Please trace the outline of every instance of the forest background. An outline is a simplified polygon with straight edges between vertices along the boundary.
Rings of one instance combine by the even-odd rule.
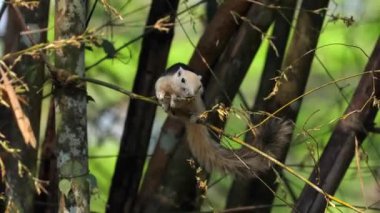
[[[230,211],[283,212],[308,210],[317,212],[323,209],[334,212],[361,210],[376,211],[380,208],[379,198],[380,150],[376,113],[378,101],[376,87],[365,90],[376,83],[377,73],[369,73],[380,69],[379,37],[380,33],[380,2],[376,0],[297,1],[293,0],[229,1],[156,0],[152,1],[90,1],[78,8],[83,8],[79,25],[73,21],[71,29],[86,24],[77,32],[65,31],[66,22],[57,15],[71,4],[81,4],[76,1],[43,1],[35,5],[25,1],[7,2],[1,11],[3,47],[2,70],[13,74],[2,74],[2,105],[0,119],[12,123],[0,126],[2,146],[1,164],[4,198],[3,208],[20,209],[24,212],[44,210],[52,212],[69,204],[78,204],[78,199],[69,199],[76,189],[77,170],[84,171],[84,182],[90,185],[90,191],[78,189],[91,198],[90,209],[96,213],[123,209],[127,212],[166,212],[170,211],[191,212]],[[167,114],[152,102],[154,81],[167,67],[178,62],[188,64],[203,76],[206,91],[204,98],[209,109],[221,102],[227,107],[233,106],[226,119],[224,134],[238,136],[235,140],[221,140],[225,147],[239,148],[238,140],[246,140],[243,134],[251,124],[243,118],[252,116],[249,112],[268,112],[295,121],[294,132],[283,168],[264,176],[259,180],[240,180],[217,172],[207,175],[188,162],[191,157],[186,147],[180,122],[167,118]],[[74,129],[85,122],[78,132],[86,132],[80,147],[89,157],[78,161],[81,165],[72,164],[69,174],[56,161],[60,151],[72,152],[59,143],[62,133],[60,126],[72,122]],[[8,76],[36,136],[36,148],[24,144],[25,136],[9,129],[21,128],[14,118],[15,110],[4,76]],[[317,176],[326,174],[327,189],[316,180],[316,184],[332,196],[316,194],[300,176],[308,178],[312,172]],[[59,102],[67,96],[82,101],[82,108],[76,107],[78,114],[67,117],[61,114],[67,105]],[[41,63],[32,67],[40,72],[31,83],[27,73],[22,67],[29,67],[31,63]],[[319,161],[326,145],[335,141],[337,149],[330,152],[326,149],[327,161]],[[29,22],[37,13],[36,23],[47,26],[40,31],[33,31]],[[319,169],[328,164],[339,163],[341,159],[349,168],[336,167],[326,171]],[[354,93],[361,88],[367,99],[356,102]],[[33,115],[35,104],[27,101],[40,102],[41,115]],[[347,132],[340,132],[335,128],[346,121]],[[352,148],[344,154],[337,152],[344,145]],[[62,62],[66,56],[71,60],[78,60],[75,65]],[[313,205],[301,198],[315,196]],[[263,101],[273,91],[272,102]],[[66,72],[70,67],[77,72],[72,75]],[[87,119],[75,123],[76,116]],[[26,87],[39,97],[25,92]],[[28,49],[21,46],[29,39]],[[85,89],[80,85],[87,81]],[[88,97],[83,95],[83,90],[87,91]],[[128,91],[144,96],[135,96]],[[255,125],[261,122],[254,120]]]

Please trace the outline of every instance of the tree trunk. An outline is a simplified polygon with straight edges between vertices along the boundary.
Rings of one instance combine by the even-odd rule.
[[[59,183],[61,192],[59,198],[60,203],[59,208],[60,212],[68,211],[73,212],[89,212],[90,194],[89,190],[88,175],[89,170],[88,165],[87,126],[86,108],[87,104],[87,95],[85,85],[75,85],[63,83],[74,75],[84,77],[84,43],[79,48],[74,46],[64,46],[61,50],[56,52],[56,71],[56,75],[64,74],[68,79],[59,79],[55,84],[54,94],[57,101],[57,118],[61,118],[57,133],[57,166],[59,178]],[[85,1],[73,0],[57,0],[55,6],[55,39],[68,39],[75,35],[79,35],[83,34],[85,29],[86,11]]]
[[[24,171],[20,172],[24,175],[20,176],[19,167],[19,161],[26,166],[31,175],[35,176],[37,167],[37,149],[26,145],[17,124],[12,111],[2,107],[1,111],[3,123],[0,132],[3,133],[10,142],[12,147],[23,151],[17,157],[8,155],[2,157],[4,161],[6,169],[6,180],[7,184],[6,195],[12,207],[7,210],[23,212],[33,212],[34,206],[34,196],[35,191],[34,180]],[[8,53],[26,49],[36,43],[46,42],[46,33],[35,33],[31,43],[26,37],[19,34],[23,30],[32,30],[46,28],[47,24],[48,5],[48,1],[41,1],[37,10],[30,10],[23,8],[17,8],[12,5],[8,5],[8,9],[9,15],[7,31],[5,38],[5,47],[4,52]],[[22,107],[25,114],[29,119],[31,123],[32,129],[37,140],[39,135],[42,94],[42,86],[44,78],[44,63],[40,57],[23,56],[19,62],[15,66],[13,71],[17,74],[18,78],[22,79],[29,89],[29,91],[20,95],[28,102]],[[12,58],[6,62],[10,64],[14,62]]]
[[[120,149],[110,190],[107,212],[125,211],[126,212],[132,211],[136,202],[138,189],[142,175],[143,168],[146,158],[154,118],[156,110],[156,106],[149,103],[142,102],[137,100],[131,100],[121,142]],[[174,32],[172,27],[169,32],[162,32],[157,30],[145,36],[142,42],[142,48],[139,59],[139,63],[133,89],[135,93],[151,97],[154,93],[154,85],[156,80],[165,70],[168,56]],[[158,20],[170,14],[170,22],[174,22],[175,18],[175,14],[178,6],[178,0],[153,0],[146,26],[153,26]]]
[[[360,146],[366,137],[368,133],[373,127],[375,118],[378,111],[378,106],[371,104],[380,98],[380,74],[378,70],[380,70],[380,38],[379,36],[373,52],[363,72],[377,70],[376,72],[363,74],[358,86],[344,115],[350,114],[347,118],[343,118],[338,122],[328,143],[318,162],[310,176],[309,180],[319,186],[325,193],[334,194],[337,189],[355,154],[356,146]],[[298,200],[294,211],[301,212],[322,212],[326,210],[327,205],[325,196],[317,192],[306,184]],[[366,102],[371,99],[369,103]]]
[[[55,151],[57,147],[56,146],[56,132],[55,103],[54,99],[51,99],[48,114],[44,139],[42,142],[40,150],[41,154],[40,155],[39,176],[37,177],[41,180],[48,181],[50,182],[46,188],[49,194],[43,193],[36,198],[36,203],[35,208],[36,212],[54,213],[58,211],[58,195],[59,189],[58,185],[57,164],[57,156]]]
[[[148,168],[143,181],[136,206],[133,212],[145,212],[149,213],[154,212],[158,212],[158,208],[160,205],[161,197],[164,197],[166,195],[162,195],[164,190],[160,190],[160,184],[167,181],[162,180],[169,164],[174,158],[172,154],[179,144],[178,143],[181,139],[184,132],[184,128],[183,124],[174,119],[167,119],[163,126],[156,146],[153,154],[150,160]],[[182,206],[181,201],[179,201],[179,206]],[[175,167],[178,168],[183,168],[181,167]]]
[[[280,0],[280,6],[286,9],[279,9],[276,13],[274,26],[272,35],[273,39],[273,46],[269,45],[265,64],[254,106],[252,112],[262,111],[269,111],[264,107],[265,103],[264,99],[274,87],[274,82],[272,79],[277,76],[282,64],[288,39],[295,10],[296,0]],[[227,208],[231,208],[236,207],[250,205],[270,205],[272,202],[272,198],[266,200],[265,197],[256,190],[257,186],[255,186],[255,190],[249,185],[250,181],[248,180],[235,180],[231,186],[227,201]],[[252,121],[255,123],[259,121],[258,116],[254,117],[252,115]],[[247,136],[247,141],[253,140],[250,131]],[[276,47],[276,50],[272,47]],[[268,210],[262,209],[266,211]]]
[[[305,89],[315,52],[313,51],[317,46],[318,41],[323,22],[325,16],[325,12],[324,8],[327,8],[329,0],[323,0],[317,1],[311,0],[304,0],[301,6],[300,14],[299,15],[292,40],[289,47],[284,63],[281,70],[286,73],[287,79],[282,79],[279,88],[279,92],[273,97],[267,101],[265,107],[269,112],[273,112],[295,98],[303,94]],[[280,115],[282,115],[288,119],[295,121],[296,119],[301,105],[302,99],[300,99],[291,106],[281,112]],[[319,11],[317,14],[309,11]]]
[[[215,15],[215,14],[218,9],[218,2],[215,0],[208,0],[206,4],[206,9],[207,21],[208,23],[211,22],[211,21]]]
[[[243,19],[243,23],[234,37],[229,42],[219,61],[216,65],[214,71],[216,77],[211,79],[205,93],[205,105],[209,108],[218,103],[223,103],[227,106],[230,106],[235,95],[238,91],[243,80],[256,53],[260,46],[262,41],[263,33],[266,33],[274,18],[273,16],[274,10],[258,4],[252,4],[246,16],[242,17],[236,17],[236,19]],[[275,4],[277,0],[260,0],[264,5]],[[216,121],[220,119],[212,119]]]
[[[300,12],[295,29],[294,34],[282,67],[282,71],[286,73],[287,80],[283,79],[280,86],[277,94],[267,101],[262,106],[265,111],[272,113],[292,100],[304,93],[312,62],[314,55],[313,51],[306,55],[304,54],[314,49],[317,45],[320,32],[325,14],[325,10],[320,10],[328,6],[328,0],[315,1],[311,0],[303,0]],[[238,205],[272,205],[275,194],[270,190],[276,191],[277,185],[275,181],[277,176],[274,171],[270,171],[261,177],[261,180],[257,179],[250,180],[248,184],[244,186],[244,191],[248,190],[241,198]],[[301,105],[302,99],[301,99],[289,106],[276,115],[295,122]],[[285,160],[288,148],[284,150],[284,155],[279,158],[282,162]],[[256,210],[255,212],[270,212],[270,208]],[[320,14],[312,13],[308,11],[319,11]],[[250,140],[248,135],[247,140]],[[265,184],[262,183],[264,180]],[[268,189],[269,186],[271,190]]]
[[[264,107],[266,101],[263,99],[269,95],[274,86],[275,82],[273,78],[277,77],[281,68],[285,54],[285,51],[288,43],[288,39],[290,36],[290,32],[296,7],[297,0],[280,0],[280,6],[284,8],[276,11],[275,20],[272,36],[272,44],[268,48],[265,64],[260,81],[259,89],[255,99],[254,106],[252,110],[254,112],[263,110],[266,111]]]
[[[224,50],[229,41],[240,25],[240,23],[236,21],[235,16],[244,16],[248,10],[251,3],[245,0],[225,0],[218,8],[217,12],[207,27],[205,31],[199,41],[189,63],[189,65],[197,74],[202,75],[202,79],[203,85],[207,85],[208,79],[209,81],[211,75],[210,68],[213,68],[215,64]]]
[[[182,122],[176,119],[168,118],[165,122],[162,128],[160,137],[154,153],[150,161],[146,176],[141,189],[141,196],[140,200],[145,202],[138,204],[144,207],[135,211],[141,212],[159,212],[193,210],[198,209],[200,203],[196,200],[195,171],[188,165],[187,161],[191,156],[190,152],[186,144],[184,144],[184,126]],[[217,11],[214,17],[207,27],[196,48],[190,61],[189,65],[194,71],[203,76],[202,80],[208,79],[210,74],[206,64],[213,65],[218,59],[231,37],[236,32],[238,25],[234,20],[231,11],[243,16],[251,4],[243,0],[227,0],[219,6]],[[214,45],[217,39],[219,45]],[[174,178],[177,181],[170,181]]]

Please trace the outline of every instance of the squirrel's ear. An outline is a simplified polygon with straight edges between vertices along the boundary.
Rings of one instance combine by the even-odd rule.
[[[200,81],[202,78],[202,76],[201,75],[197,75]]]
[[[177,71],[178,72],[185,70],[180,66]]]

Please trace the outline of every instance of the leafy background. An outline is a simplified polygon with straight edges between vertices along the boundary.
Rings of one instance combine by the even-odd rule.
[[[99,192],[92,198],[91,209],[98,212],[104,211],[116,159],[120,137],[128,103],[127,97],[108,89],[88,84],[89,95],[96,101],[88,105],[90,149],[90,171],[97,177]],[[356,77],[345,81],[337,82],[342,90],[333,85],[321,89],[316,92],[305,97],[298,117],[296,131],[286,163],[294,167],[298,172],[307,177],[312,168],[313,162],[306,145],[315,146],[312,141],[307,140],[303,133],[304,129],[315,130],[310,132],[319,143],[318,149],[314,147],[314,157],[323,151],[323,145],[328,139],[335,122],[342,114],[347,104],[342,95],[349,99],[360,78]],[[361,48],[365,53],[370,54],[380,32],[380,1],[341,0],[330,3],[328,14],[336,16],[352,17],[355,21],[352,26],[347,27],[341,20],[334,21],[331,16],[326,18],[319,41],[318,46],[335,43],[351,44]],[[363,145],[363,152],[367,158],[361,162],[362,170],[360,175],[354,160],[350,167],[336,195],[349,202],[360,205],[372,203],[378,200],[379,191],[375,180],[379,178],[380,146],[377,142],[380,138],[372,133]],[[353,75],[362,72],[368,59],[359,49],[340,45],[332,45],[317,50],[317,55],[322,63],[314,60],[308,83],[307,90],[317,87],[332,80]],[[89,76],[113,83],[130,90],[134,80],[141,43],[137,40],[119,53],[115,59],[105,61],[87,72]],[[122,13],[126,15],[120,26],[108,27],[101,31],[105,37],[117,47],[138,36],[143,32],[146,18],[149,8],[149,1],[119,1],[112,1],[112,5]],[[196,43],[204,30],[205,18],[205,11],[204,6],[200,6],[180,16],[184,29],[177,25],[169,59],[168,65],[178,62],[187,63],[195,49],[191,42]],[[240,89],[250,105],[254,100],[265,58],[269,41],[265,41],[258,52]],[[219,209],[223,207],[224,201],[231,178],[225,178],[210,188],[207,198],[209,202],[204,202],[204,211],[213,208]],[[90,23],[89,29],[97,28],[109,18],[109,14],[105,13],[103,7],[97,7]],[[151,141],[150,154],[157,139],[160,128],[166,115],[162,110],[158,108]],[[90,65],[96,62],[105,53],[100,48],[86,51],[86,64]],[[237,132],[244,128],[244,124],[237,119],[230,119],[226,129],[231,132]],[[298,194],[304,184],[296,179],[291,175],[285,174]],[[180,5],[180,11],[197,1],[183,1]],[[360,189],[360,176],[362,177],[365,191],[363,195]],[[238,107],[241,103],[241,98],[234,98],[234,105]],[[281,209],[287,212],[286,208],[281,208],[281,201],[275,201],[280,205],[276,211]],[[286,190],[280,187],[279,192],[286,196]],[[219,174],[214,174],[212,179],[218,179]],[[370,171],[369,166],[373,169],[374,175]],[[49,34],[51,40],[53,35]]]
[[[311,72],[307,86],[307,91],[336,79],[351,76],[362,72],[368,59],[363,51],[369,55],[380,33],[380,0],[337,0],[331,2],[318,45],[336,44],[318,49],[316,53],[321,62],[314,59]],[[98,184],[98,192],[92,196],[91,205],[91,210],[97,212],[104,212],[119,146],[120,139],[128,106],[128,98],[120,93],[101,87],[88,84],[88,93],[95,100],[88,105],[90,157],[90,171],[96,177]],[[307,178],[313,166],[313,157],[317,159],[329,137],[334,126],[344,111],[347,105],[345,97],[349,100],[358,82],[359,76],[323,88],[305,97],[297,121],[296,129],[286,163]],[[336,194],[341,199],[360,206],[368,205],[379,201],[380,151],[379,136],[371,133],[362,147],[361,171],[359,173],[354,160]],[[109,2],[123,14],[124,19],[117,22],[121,25],[104,27],[98,32],[116,47],[118,47],[139,36],[143,33],[151,1],[143,0],[114,0]],[[88,76],[106,81],[131,90],[134,82],[141,43],[141,39],[129,45],[117,54],[115,58],[107,60],[86,72]],[[204,4],[180,15],[180,22],[184,28],[177,24],[175,30],[175,36],[171,47],[168,66],[177,62],[187,63],[194,51],[194,46],[202,34],[206,23],[206,17]],[[269,44],[265,38],[241,86],[242,93],[249,105],[253,105]],[[202,210],[222,209],[232,178],[226,177],[209,188]],[[98,5],[90,21],[89,30],[94,30],[112,18],[102,7]],[[166,115],[161,109],[157,109],[149,153],[151,154]],[[98,61],[105,53],[101,47],[86,51],[86,65],[88,66]],[[242,131],[246,125],[238,119],[230,118],[227,125],[227,131],[232,133]],[[296,193],[300,193],[304,184],[290,175],[285,173]],[[49,41],[53,41],[54,35],[53,17],[54,5],[51,5],[51,12],[49,24]],[[180,2],[179,12],[184,10],[198,1],[189,0]],[[290,211],[281,201],[276,200],[275,212]],[[340,20],[333,20],[338,17],[354,18],[354,23],[349,27]],[[290,199],[288,193],[281,185],[277,193],[286,199]],[[43,120],[46,120],[49,100],[44,100]],[[239,106],[243,103],[241,97],[236,97],[233,102],[233,106]],[[220,179],[221,175],[216,173],[212,175],[211,183]],[[306,129],[316,140],[312,142],[305,134]],[[350,44],[356,46],[351,48],[337,43]],[[46,126],[42,126],[40,136],[45,130]],[[361,191],[360,184],[364,184],[364,191]],[[331,212],[340,210],[328,208]],[[47,84],[46,89],[50,88]]]

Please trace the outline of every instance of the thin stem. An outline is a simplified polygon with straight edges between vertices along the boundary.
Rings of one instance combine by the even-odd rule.
[[[246,147],[251,150],[259,154],[290,173],[307,184],[318,192],[322,194],[327,198],[336,202],[353,210],[357,212],[361,212],[363,211],[359,209],[344,201],[325,192],[320,188],[316,185],[304,177],[293,170],[292,168],[288,167],[284,164],[273,157],[264,152],[257,148],[251,145],[246,143],[240,139],[236,137],[227,134],[222,130],[214,126],[209,124],[205,124],[207,127],[221,135],[241,145]]]
[[[99,80],[86,77],[78,77],[77,79],[91,83],[99,85],[112,89],[128,96],[132,99],[136,99],[144,101],[155,104],[157,105],[158,103],[155,98],[151,97],[148,97],[140,95],[124,89],[113,84]]]

